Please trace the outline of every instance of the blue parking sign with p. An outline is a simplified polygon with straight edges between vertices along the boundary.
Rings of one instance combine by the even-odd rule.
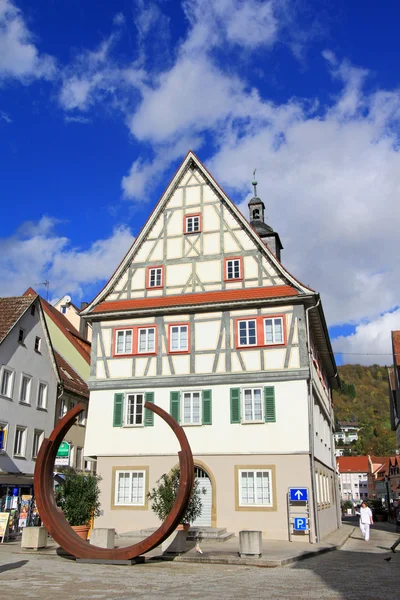
[[[307,518],[305,517],[301,518],[294,518],[294,530],[297,531],[306,531],[307,529]]]

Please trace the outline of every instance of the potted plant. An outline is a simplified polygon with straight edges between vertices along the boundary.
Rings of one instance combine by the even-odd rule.
[[[343,514],[352,514],[353,510],[353,503],[349,500],[345,500],[342,506]]]
[[[174,503],[179,486],[180,470],[177,466],[167,474],[163,474],[157,482],[155,487],[148,493],[148,497],[151,502],[151,507],[153,511],[161,521],[164,521],[170,512]],[[199,480],[195,479],[191,496],[188,506],[175,533],[172,537],[175,539],[168,538],[167,542],[163,542],[163,548],[168,546],[167,553],[179,553],[184,551],[186,543],[187,533],[190,527],[196,518],[200,517],[202,512],[202,501],[201,496],[206,493],[206,488],[200,488]]]
[[[78,473],[72,470],[65,472],[63,481],[55,488],[55,497],[57,506],[61,508],[67,520],[76,533],[83,539],[87,540],[91,520],[100,515],[100,503],[99,499],[100,491],[98,483],[101,479],[100,476],[87,473]]]

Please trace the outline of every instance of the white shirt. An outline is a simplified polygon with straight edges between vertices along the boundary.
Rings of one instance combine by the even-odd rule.
[[[360,522],[363,524],[369,524],[371,523],[372,513],[371,509],[368,507],[365,508],[361,507],[360,510]]]

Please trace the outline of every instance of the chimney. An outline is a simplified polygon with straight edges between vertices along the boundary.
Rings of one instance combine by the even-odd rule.
[[[80,321],[79,332],[82,338],[87,339],[88,325],[85,319],[81,318],[80,317]],[[82,310],[88,306],[88,302],[81,302],[80,309],[81,310]]]

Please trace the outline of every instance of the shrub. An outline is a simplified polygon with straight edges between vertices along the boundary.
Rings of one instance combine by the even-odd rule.
[[[156,484],[152,491],[148,493],[148,497],[151,502],[151,507],[153,511],[161,521],[164,521],[170,512],[174,503],[179,485],[180,472],[180,468],[174,468],[167,474],[163,474]],[[191,496],[187,509],[180,523],[193,523],[195,519],[201,516],[202,510],[202,502],[201,495],[206,493],[206,488],[200,488],[199,480],[195,479]]]
[[[88,525],[93,517],[98,517],[100,514],[100,502],[99,500],[100,490],[97,483],[101,480],[100,476],[87,473],[77,473],[71,470],[64,473],[65,480],[55,489],[55,496],[56,504],[62,509],[67,520],[71,526],[77,526]]]

